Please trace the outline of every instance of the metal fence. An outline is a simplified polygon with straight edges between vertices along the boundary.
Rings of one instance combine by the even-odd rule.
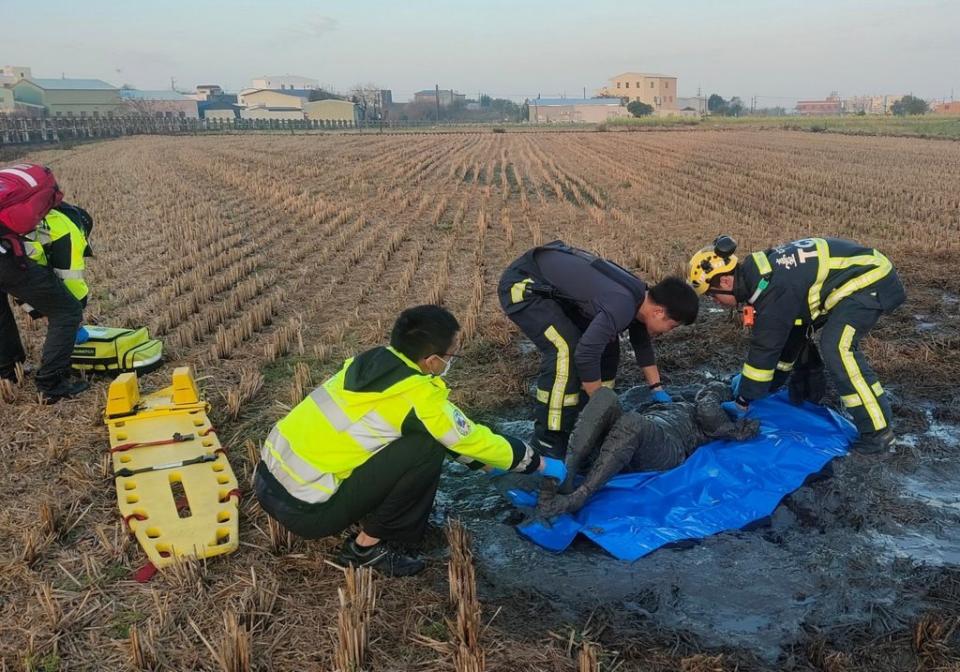
[[[515,123],[502,123],[422,120],[369,120],[354,122],[328,120],[226,119],[166,118],[143,116],[101,117],[56,117],[52,118],[12,117],[0,115],[0,147],[17,145],[63,143],[140,134],[186,134],[252,132],[321,132],[325,131],[388,132],[405,130],[456,129],[494,129],[499,131],[504,127],[515,127]]]
[[[138,134],[181,134],[218,133],[244,131],[278,131],[283,132],[337,130],[357,128],[355,123],[343,121],[251,119],[205,119],[149,117],[145,116],[62,118],[0,117],[0,146],[29,144],[60,143]]]

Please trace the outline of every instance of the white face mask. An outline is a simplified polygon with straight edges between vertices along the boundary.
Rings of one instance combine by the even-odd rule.
[[[449,372],[452,366],[453,361],[455,357],[450,357],[449,359],[445,360],[440,356],[441,361],[444,361],[445,363],[444,369],[442,371],[439,375],[439,377],[445,377]]]

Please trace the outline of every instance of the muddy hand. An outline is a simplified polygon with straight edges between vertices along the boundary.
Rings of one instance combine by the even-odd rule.
[[[741,418],[736,424],[736,428],[733,437],[737,440],[745,440],[754,438],[758,434],[760,426],[760,420],[752,419]]]
[[[535,519],[546,525],[550,525],[550,519],[565,513],[575,512],[581,508],[582,504],[579,497],[575,495],[564,495],[557,492],[556,483],[545,478],[539,495]]]

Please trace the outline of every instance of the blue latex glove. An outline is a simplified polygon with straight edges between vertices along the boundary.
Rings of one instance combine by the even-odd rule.
[[[672,403],[673,401],[672,397],[662,388],[652,392],[651,396],[653,401],[657,403]]]
[[[747,415],[749,407],[746,408],[742,407],[734,401],[728,401],[721,404],[721,408],[734,420],[739,420]]]
[[[545,476],[550,477],[562,482],[566,479],[567,471],[564,462],[558,459],[542,456],[541,459],[543,461],[544,467],[542,472]]]
[[[90,337],[89,333],[83,325],[78,330],[75,339],[75,344],[79,345],[88,341]]]
[[[495,467],[491,467],[485,471],[485,476],[489,478],[496,478],[505,475],[508,471]]]
[[[742,374],[737,374],[731,379],[730,383],[731,391],[734,396],[735,397],[739,396],[740,386],[742,378]]]

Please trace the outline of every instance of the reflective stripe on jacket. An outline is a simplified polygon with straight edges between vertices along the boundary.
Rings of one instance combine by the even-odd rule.
[[[82,301],[90,292],[84,277],[85,267],[85,258],[88,247],[87,239],[79,227],[66,215],[54,208],[40,223],[32,236],[24,241],[26,255],[40,265],[49,265],[62,280],[67,288],[75,298]]]
[[[416,365],[401,353],[389,347],[379,347],[347,360],[340,371],[315,390],[274,426],[264,443],[261,455],[266,467],[293,497],[311,503],[326,502],[355,469],[397,439],[412,432],[427,433],[453,453],[502,469],[522,470],[530,466],[535,457],[532,450],[523,441],[496,434],[486,427],[472,422],[448,398],[449,391],[442,379],[422,373]]]
[[[903,289],[891,262],[877,250],[864,247],[852,241],[833,238],[807,238],[753,254],[745,259],[738,270],[737,291],[738,299],[745,300],[755,292],[762,278],[766,277],[769,283],[754,303],[756,314],[748,356],[742,370],[743,375],[740,393],[747,401],[766,395],[777,367],[784,347],[792,329],[796,326],[819,324],[839,302],[859,291],[884,289],[889,291],[888,310],[903,301]]]

